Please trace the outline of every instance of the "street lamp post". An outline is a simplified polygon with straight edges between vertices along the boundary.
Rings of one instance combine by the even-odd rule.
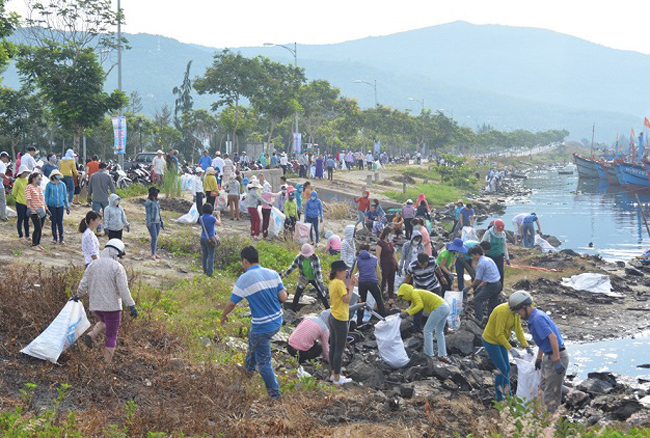
[[[118,90],[122,92],[122,42],[121,25],[122,17],[121,0],[117,0],[117,37],[118,41],[117,48],[117,62]],[[120,153],[117,158],[120,168],[124,169],[124,153]],[[121,107],[118,114],[120,118],[120,120],[123,115],[123,111]],[[126,144],[125,143],[123,152],[125,152]],[[84,139],[85,142],[85,136]]]
[[[424,112],[425,106],[425,100],[423,97],[422,100],[414,99],[416,98],[409,97],[408,99],[409,101],[413,101],[421,104],[422,108],[422,112]]]
[[[378,106],[377,91],[377,82],[375,78],[374,83],[375,84],[365,81],[359,80],[355,80],[354,83],[361,83],[366,84],[370,86],[374,89],[375,105],[376,108]]]
[[[294,67],[298,68],[297,67],[297,42],[294,42],[293,50],[290,46],[271,43],[264,43],[264,46],[268,46],[271,47],[275,46],[283,48],[288,51],[293,55],[294,59]],[[299,120],[298,111],[295,114],[295,133],[299,133]],[[295,141],[295,135],[294,137],[294,143]],[[294,151],[295,149],[295,143],[294,145]]]

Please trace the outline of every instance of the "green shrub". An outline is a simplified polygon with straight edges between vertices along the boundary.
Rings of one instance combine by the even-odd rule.
[[[116,188],[116,194],[123,199],[135,197],[143,196],[148,194],[148,187],[142,184],[136,183],[138,184],[132,184],[126,188]]]
[[[10,193],[8,194],[6,194],[6,204],[9,206],[15,206],[15,200],[14,196]]]

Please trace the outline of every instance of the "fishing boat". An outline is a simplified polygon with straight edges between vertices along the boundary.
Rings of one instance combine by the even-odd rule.
[[[650,187],[650,180],[646,164],[619,162],[619,167],[622,173],[622,177],[625,184],[623,185],[632,185],[639,186]]]
[[[600,164],[604,172],[607,180],[610,185],[619,185],[620,183],[616,173],[615,167],[615,163],[611,162],[605,162]]]
[[[620,185],[627,185],[620,165],[623,161],[619,159],[614,161],[612,167],[613,167]]]
[[[576,153],[573,154],[574,162],[576,165],[579,177],[586,178],[592,178],[594,179],[599,178],[599,174],[596,168],[595,161],[590,159],[585,158]]]
[[[603,171],[602,163],[597,161],[594,161],[594,167],[595,167],[598,174],[598,178],[602,180],[606,180],[607,179],[606,176],[604,169]]]

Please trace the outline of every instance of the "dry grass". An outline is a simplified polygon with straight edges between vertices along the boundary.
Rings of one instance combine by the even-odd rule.
[[[340,220],[349,219],[354,219],[356,216],[353,206],[351,204],[343,202],[326,202],[323,207],[324,213],[328,219]]]

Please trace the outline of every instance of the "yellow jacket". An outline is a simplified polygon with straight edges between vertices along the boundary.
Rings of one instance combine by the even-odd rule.
[[[509,339],[514,328],[518,340],[523,347],[527,347],[528,343],[525,339],[520,317],[517,313],[510,310],[508,303],[503,303],[494,308],[490,316],[482,337],[488,343],[501,345],[508,349],[512,348]]]
[[[206,192],[208,191],[212,192],[213,191],[219,192],[218,184],[215,176],[213,175],[208,175],[205,177],[204,184],[204,189]]]
[[[426,313],[430,313],[444,303],[444,299],[441,297],[431,292],[424,290],[414,289],[412,285],[406,284],[402,284],[399,289],[398,296],[407,301],[411,301],[411,305],[407,310],[408,315],[413,315],[422,310]]]
[[[28,181],[28,177],[17,177],[12,188],[12,194],[14,197],[16,202],[25,205],[27,204],[25,191]]]
[[[67,177],[71,177],[77,175],[78,173],[76,166],[76,164],[74,160],[61,160],[59,164],[59,170],[64,177],[69,176]]]

